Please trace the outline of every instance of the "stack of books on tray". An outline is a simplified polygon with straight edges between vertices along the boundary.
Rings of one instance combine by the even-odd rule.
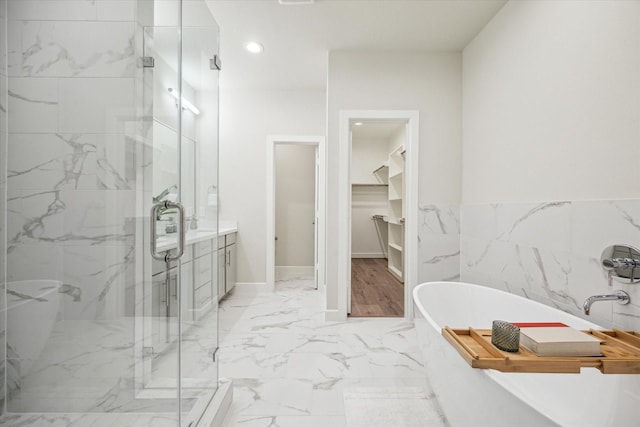
[[[570,357],[578,357],[601,356],[602,354],[600,347],[601,340],[591,335],[570,327],[565,324],[557,322],[521,322],[519,323],[512,323],[520,328],[520,344],[525,347],[533,353],[539,356]]]

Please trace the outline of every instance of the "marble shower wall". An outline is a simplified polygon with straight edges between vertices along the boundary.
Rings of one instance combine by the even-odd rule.
[[[121,327],[128,309],[135,272],[135,250],[136,162],[137,142],[135,94],[140,85],[136,53],[136,0],[8,0],[8,157],[7,178],[7,278],[8,282],[43,279],[61,281],[58,320],[54,334],[64,334],[81,325],[88,329],[99,323],[117,321],[123,358],[132,358],[133,324]],[[8,348],[9,394],[18,395],[23,379],[19,369],[26,359],[39,356],[17,354],[12,347],[11,325],[9,325]],[[43,369],[51,368],[49,384],[34,383],[33,388],[45,396],[46,387],[55,387],[55,368],[74,356],[72,348],[65,354],[56,354],[56,360],[43,363]],[[111,390],[120,381],[100,379],[96,381]],[[29,411],[39,411],[35,401],[34,406],[20,408]],[[84,407],[64,409],[83,411]],[[67,332],[64,325],[74,325]]]
[[[9,280],[55,279],[64,282],[63,317],[89,319],[109,317],[114,314],[109,306],[111,290],[115,290],[133,261],[130,256],[133,241],[132,230],[126,229],[125,218],[133,216],[135,174],[134,143],[126,130],[135,121],[134,96],[136,62],[134,43],[136,26],[134,1],[9,1],[9,73],[8,224]]]
[[[418,247],[418,283],[433,281],[457,281],[460,277],[460,205],[420,205],[418,218],[419,224]]]
[[[606,274],[600,266],[600,256],[604,248],[613,244],[627,244],[640,247],[640,200],[607,201],[564,201],[558,202],[461,205],[461,253],[460,266],[461,280],[504,290],[541,302],[608,327],[616,327],[640,330],[640,286],[613,281],[613,288],[608,287]],[[624,306],[611,302],[600,302],[593,305],[590,317],[583,315],[581,306],[586,298],[594,294],[610,293],[615,289],[623,289],[631,295],[631,304]]]
[[[7,57],[6,42],[0,43],[0,313],[4,313],[6,309],[6,199],[7,133]],[[4,413],[5,403],[5,359],[6,333],[5,316],[0,314],[0,416]],[[6,12],[7,4],[7,0],[0,0],[0,41],[6,41],[7,21],[7,16]]]

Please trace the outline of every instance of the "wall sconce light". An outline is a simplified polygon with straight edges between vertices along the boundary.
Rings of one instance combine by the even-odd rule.
[[[195,115],[199,115],[200,114],[200,110],[196,107],[193,104],[183,97],[181,97],[182,103],[183,108],[185,108],[189,110],[195,114]],[[168,92],[176,99],[177,102],[178,98],[180,96],[178,92],[178,91],[172,88],[168,88]]]

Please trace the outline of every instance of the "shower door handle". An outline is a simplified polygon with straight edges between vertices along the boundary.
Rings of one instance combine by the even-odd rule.
[[[185,224],[185,211],[183,206],[179,203],[168,201],[164,201],[153,205],[151,212],[150,225],[151,243],[151,254],[154,259],[161,260],[167,262],[177,260],[184,254],[186,233]],[[157,252],[156,248],[157,238],[157,223],[161,208],[162,209],[166,210],[171,209],[177,209],[179,216],[179,228],[177,252],[172,255],[170,251],[166,251],[164,254]]]

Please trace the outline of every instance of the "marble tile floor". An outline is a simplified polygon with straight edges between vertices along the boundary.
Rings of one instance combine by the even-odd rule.
[[[273,292],[244,291],[240,287],[220,304],[220,377],[234,378],[234,400],[225,421],[224,427],[242,426],[251,427],[334,427],[349,426],[345,410],[345,395],[355,390],[362,392],[385,389],[402,390],[425,390],[419,403],[425,406],[417,412],[429,414],[420,425],[427,427],[445,426],[446,422],[432,396],[425,388],[424,370],[417,345],[416,332],[412,323],[400,318],[352,318],[344,322],[325,322],[322,291],[315,290],[312,278],[291,278],[278,281]],[[397,417],[394,427],[404,427],[403,417]],[[375,402],[384,407],[385,403],[377,393]],[[368,425],[389,427],[388,422]]]
[[[351,427],[347,421],[349,409],[345,407],[345,393],[349,396],[371,392],[382,410],[392,411],[398,409],[376,391],[383,389],[401,391],[424,389],[426,383],[414,325],[401,318],[354,318],[344,322],[325,322],[322,291],[315,290],[311,278],[292,278],[278,281],[275,291],[246,291],[239,287],[221,303],[219,310],[219,376],[234,379],[234,400],[223,426],[272,427]],[[0,426],[107,427],[176,427],[175,414],[140,413],[52,413],[12,414],[0,420]],[[416,412],[429,415],[423,417],[425,427],[437,427],[447,425],[430,394],[426,389],[418,404],[425,405]],[[198,345],[209,346],[211,337],[193,336]],[[358,407],[367,407],[366,397],[356,402]],[[393,427],[404,427],[401,416]],[[388,422],[377,425],[389,427]]]

